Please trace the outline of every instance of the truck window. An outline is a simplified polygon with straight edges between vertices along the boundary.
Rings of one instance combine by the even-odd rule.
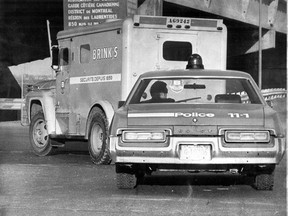
[[[88,44],[83,44],[85,45],[81,45],[80,48],[80,63],[89,63],[90,57],[90,45]]]
[[[69,63],[69,49],[67,48],[62,48],[60,51],[60,65],[63,66],[68,65]]]
[[[187,61],[189,57],[192,53],[192,44],[189,42],[170,41],[165,41],[163,45],[163,58],[168,61]]]

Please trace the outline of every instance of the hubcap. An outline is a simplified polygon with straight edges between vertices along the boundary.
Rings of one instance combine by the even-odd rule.
[[[33,132],[33,136],[34,142],[37,147],[42,148],[46,146],[48,141],[48,135],[46,123],[45,124],[44,120],[38,120],[35,124]]]
[[[94,124],[91,130],[90,140],[91,146],[91,150],[92,150],[94,154],[99,155],[102,148],[102,144],[104,139],[104,134],[102,129],[99,125],[95,124]]]

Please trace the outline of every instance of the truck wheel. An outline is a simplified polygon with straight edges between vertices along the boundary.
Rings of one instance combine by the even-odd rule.
[[[134,189],[132,188],[136,187],[137,179],[135,175],[136,174],[122,173],[116,173],[117,187],[119,189]]]
[[[92,162],[96,164],[110,164],[111,160],[110,158],[108,144],[107,140],[108,136],[108,122],[106,117],[102,110],[98,108],[94,108],[91,112],[91,121],[89,129],[88,140],[88,148]]]
[[[274,177],[273,173],[271,174],[259,174],[255,176],[254,185],[257,190],[271,190],[273,189],[274,181]]]
[[[41,156],[45,156],[53,154],[55,149],[52,147],[51,140],[48,135],[46,123],[44,118],[44,114],[41,112],[37,112],[32,118],[29,130],[29,134],[30,142],[33,151],[36,155]]]

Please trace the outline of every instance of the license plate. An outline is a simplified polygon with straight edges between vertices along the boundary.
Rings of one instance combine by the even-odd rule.
[[[211,146],[209,145],[180,145],[180,159],[183,160],[197,161],[204,160],[211,160]]]

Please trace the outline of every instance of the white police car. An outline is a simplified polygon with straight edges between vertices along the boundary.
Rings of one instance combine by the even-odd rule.
[[[252,77],[247,73],[236,71],[224,71],[197,69],[185,70],[177,70],[149,72],[140,76],[123,106],[116,111],[110,130],[110,155],[116,165],[117,183],[118,188],[134,188],[137,183],[137,179],[156,170],[164,169],[171,170],[208,171],[229,171],[255,177],[254,185],[257,190],[272,190],[274,179],[273,174],[276,166],[281,160],[285,151],[285,142],[284,133],[277,113],[266,103]]]

